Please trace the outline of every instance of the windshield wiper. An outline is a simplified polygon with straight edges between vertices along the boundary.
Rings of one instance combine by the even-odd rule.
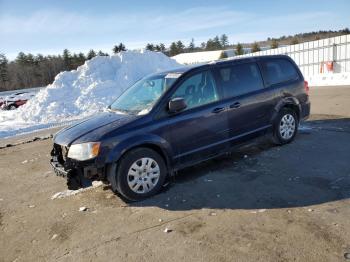
[[[118,109],[113,109],[109,107],[109,108],[106,109],[108,110],[115,113],[124,114],[130,114],[130,111],[126,110]]]

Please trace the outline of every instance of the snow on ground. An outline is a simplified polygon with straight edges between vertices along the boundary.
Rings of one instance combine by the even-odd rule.
[[[79,194],[83,192],[85,192],[98,187],[102,186],[104,184],[100,181],[93,181],[92,184],[92,186],[84,188],[81,188],[77,190],[68,190],[68,189],[64,191],[58,192],[52,196],[51,197],[52,200],[57,199],[64,198],[72,196]]]
[[[139,79],[150,73],[171,69],[181,66],[174,60],[161,53],[146,51],[126,51],[114,56],[98,56],[88,61],[83,65],[72,71],[68,72],[63,72],[57,75],[54,82],[42,90],[26,104],[17,110],[0,112],[0,138],[11,136],[40,129],[52,127],[64,123],[71,123],[75,121],[92,115],[102,110],[114,100],[128,87]]]
[[[350,85],[350,72],[347,72],[343,73],[336,73],[320,74],[308,76],[304,76],[305,78],[308,82],[310,87],[319,86],[339,86]]]

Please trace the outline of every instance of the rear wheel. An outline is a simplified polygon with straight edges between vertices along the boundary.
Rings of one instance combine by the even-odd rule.
[[[163,158],[156,151],[146,148],[137,148],[126,153],[119,162],[119,165],[117,169],[115,183],[111,183],[114,190],[119,192],[123,196],[129,200],[134,201],[141,200],[156,194],[160,189],[164,183],[167,172],[166,166]]]
[[[289,143],[294,140],[295,137],[297,133],[298,127],[298,119],[295,111],[289,108],[283,108],[279,113],[274,124],[273,131],[273,142],[276,144],[281,145]]]

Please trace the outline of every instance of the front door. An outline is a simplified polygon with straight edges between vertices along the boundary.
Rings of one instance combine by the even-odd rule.
[[[171,97],[171,99],[177,97],[181,97],[185,99],[187,106],[183,111],[174,115],[169,115],[168,120],[168,127],[171,133],[171,143],[176,152],[175,155],[175,165],[180,167],[190,162],[195,162],[215,154],[224,149],[225,143],[228,138],[228,129],[226,112],[224,107],[222,106],[220,96],[213,76],[210,70],[200,71],[189,76],[180,84]]]

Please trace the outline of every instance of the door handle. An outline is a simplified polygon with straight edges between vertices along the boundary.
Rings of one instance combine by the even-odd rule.
[[[219,113],[225,110],[225,108],[223,107],[219,107],[214,109],[213,108],[212,113]]]
[[[241,106],[240,102],[236,102],[232,104],[231,103],[230,108],[239,108]]]

